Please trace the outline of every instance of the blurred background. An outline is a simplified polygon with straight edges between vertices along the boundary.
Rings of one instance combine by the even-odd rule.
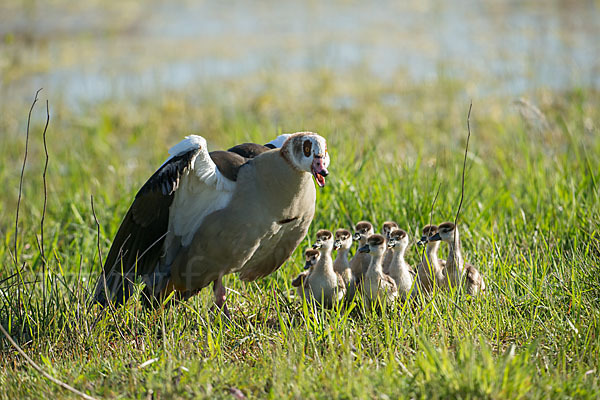
[[[16,101],[28,103],[36,89],[43,87],[53,103],[59,101],[73,107],[117,97],[135,97],[185,88],[192,85],[258,77],[246,90],[258,90],[271,74],[285,74],[293,81],[294,74],[328,69],[342,76],[358,70],[385,81],[431,82],[443,77],[463,80],[469,96],[478,97],[493,94],[518,96],[541,87],[565,89],[575,86],[596,87],[600,85],[600,14],[598,1],[430,1],[254,1],[118,1],[19,1],[5,0],[0,3],[0,107]],[[337,98],[342,107],[351,97]]]
[[[8,190],[0,207],[0,228],[9,228],[18,193],[28,111],[36,89],[44,88],[32,117],[32,136],[25,179],[29,199],[40,199],[44,154],[41,133],[46,116],[45,99],[49,101],[51,120],[48,133],[49,153],[50,204],[69,212],[76,206],[63,204],[66,197],[89,215],[89,197],[94,193],[101,209],[126,206],[131,194],[165,158],[166,150],[188,133],[206,136],[212,150],[247,141],[266,142],[283,132],[307,130],[321,132],[328,140],[332,157],[332,187],[341,192],[355,189],[355,175],[364,169],[367,180],[387,191],[413,169],[420,179],[439,179],[450,184],[449,198],[455,199],[464,148],[468,102],[473,101],[473,137],[469,165],[505,182],[507,168],[527,169],[530,161],[545,171],[554,170],[557,158],[574,146],[585,151],[597,145],[597,95],[600,84],[600,14],[598,1],[373,1],[143,1],[3,0],[0,5],[0,148],[9,149],[0,172],[0,180]],[[348,222],[362,213],[361,195],[356,192],[357,203],[348,209],[332,209],[330,217],[344,215]],[[38,201],[25,203],[33,215],[40,215],[42,204]],[[471,186],[473,193],[496,193],[497,187]],[[406,211],[416,225],[425,214],[422,210]],[[107,211],[116,224],[122,213]],[[429,185],[420,189],[416,197],[432,191]],[[382,181],[382,170],[389,170],[389,182]],[[374,203],[371,212],[386,213]],[[528,159],[522,156],[535,148]]]

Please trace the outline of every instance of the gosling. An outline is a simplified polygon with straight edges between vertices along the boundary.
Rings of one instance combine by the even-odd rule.
[[[346,287],[341,275],[335,272],[333,268],[332,252],[334,244],[333,234],[327,230],[321,230],[317,232],[317,239],[312,249],[319,249],[321,254],[318,261],[307,278],[310,296],[319,304],[325,307],[331,307],[342,299],[346,292]]]
[[[394,229],[398,229],[399,227],[397,223],[393,221],[385,221],[382,227],[382,234],[388,242],[390,239],[390,234]],[[384,256],[383,267],[383,271],[385,274],[389,274],[389,267],[392,257],[392,249],[388,248],[386,251]]]
[[[359,285],[371,262],[371,256],[367,253],[357,252],[350,262],[351,269],[356,281],[356,284]],[[374,234],[373,226],[370,222],[364,221],[359,221],[355,227],[355,233],[353,237],[354,240],[359,242],[359,248],[363,247],[366,245],[368,237]]]
[[[346,286],[348,286],[354,278],[350,266],[349,257],[349,251],[352,246],[353,242],[352,234],[346,229],[338,229],[335,233],[334,249],[337,250],[337,255],[334,261],[333,267],[335,272],[340,274],[342,277]]]
[[[422,230],[422,236],[418,243],[420,245],[427,245],[426,250],[423,256],[422,260],[417,269],[417,277],[420,290],[425,294],[430,294],[433,290],[434,285],[440,288],[444,288],[446,280],[444,273],[444,269],[446,266],[446,261],[438,259],[438,253],[440,245],[440,241],[428,241],[429,238],[435,235],[438,231],[438,227],[435,225],[426,225]]]
[[[465,284],[465,291],[474,296],[485,291],[485,283],[482,276],[479,272],[476,267],[471,264],[466,263],[463,257],[460,239],[458,230],[455,224],[451,222],[445,222],[439,225],[438,232],[433,236],[428,238],[428,241],[443,241],[449,244],[449,251],[445,269],[446,286],[455,288],[460,285],[466,271]]]
[[[293,279],[291,283],[294,288],[295,286],[298,296],[302,298],[308,290],[308,280],[307,278],[312,271],[314,267],[317,263],[320,257],[320,251],[312,249],[307,249],[305,252],[305,258],[304,271],[300,273],[297,277]]]
[[[362,293],[365,306],[368,310],[375,308],[378,304],[387,305],[392,303],[398,295],[396,283],[390,276],[384,274],[382,270],[382,263],[386,245],[385,237],[381,235],[371,235],[368,239],[366,244],[358,249],[361,254],[367,253],[371,253],[371,261],[367,271],[364,277],[363,288]]]
[[[389,267],[389,276],[393,279],[396,284],[399,296],[405,300],[411,296],[414,279],[414,272],[409,264],[405,260],[404,256],[409,244],[409,241],[407,232],[401,229],[395,229],[390,234],[390,239],[387,246],[392,253],[392,258]]]

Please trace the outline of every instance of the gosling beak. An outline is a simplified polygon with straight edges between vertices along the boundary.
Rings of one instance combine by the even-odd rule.
[[[396,242],[397,241],[389,239],[387,247],[390,248],[394,248],[396,244]]]
[[[353,236],[353,240],[356,241],[358,241],[362,238],[361,237],[360,233],[355,233]]]
[[[436,233],[436,234],[428,238],[427,241],[430,242],[438,241],[442,240],[442,239],[439,232]]]
[[[304,266],[304,270],[306,270],[310,268],[311,267],[311,263],[308,261],[306,261]]]
[[[339,250],[341,247],[341,242],[338,240],[337,239],[334,243],[334,250]]]
[[[318,240],[313,244],[312,248],[315,249],[320,249],[322,246],[322,242],[319,240]]]
[[[427,243],[427,237],[423,235],[417,243],[417,245],[421,246],[425,246]]]
[[[363,246],[358,249],[359,252],[362,253],[369,253],[370,251],[369,245],[367,244]]]

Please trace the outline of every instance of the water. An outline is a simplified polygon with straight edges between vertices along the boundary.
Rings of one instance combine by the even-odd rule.
[[[383,79],[405,79],[417,82],[435,80],[441,75],[463,79],[481,93],[498,93],[516,96],[540,87],[563,89],[577,86],[600,87],[600,12],[595,1],[458,1],[361,2],[357,1],[307,2],[268,1],[248,2],[145,2],[141,5],[127,1],[114,5],[55,3],[51,5],[28,3],[27,8],[0,4],[0,71],[3,75],[0,85],[0,101],[5,102],[15,98],[27,98],[39,87],[70,102],[92,102],[118,96],[127,96],[181,88],[191,84],[229,79],[271,71],[301,71],[326,68],[342,73],[361,67]]]

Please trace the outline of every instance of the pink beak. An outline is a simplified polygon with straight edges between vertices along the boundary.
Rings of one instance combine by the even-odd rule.
[[[312,167],[312,172],[319,186],[322,187],[325,185],[325,178],[328,174],[325,159],[324,157],[315,156],[313,160]]]

